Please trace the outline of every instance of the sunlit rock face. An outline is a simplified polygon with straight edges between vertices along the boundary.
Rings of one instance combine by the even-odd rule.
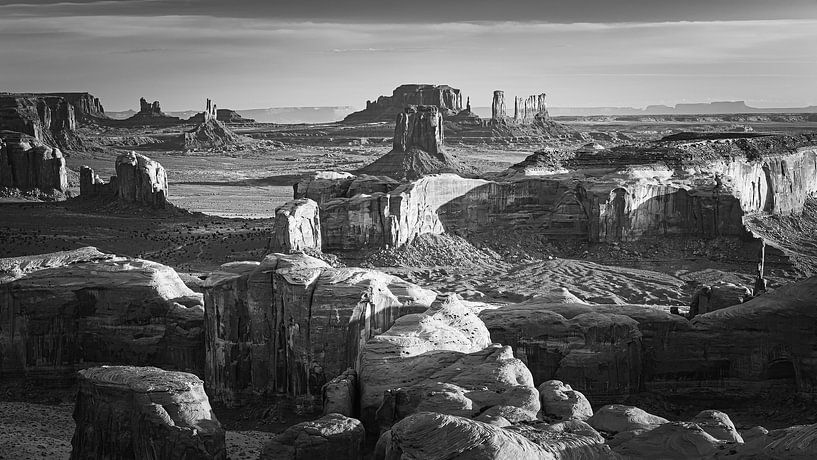
[[[74,369],[92,364],[150,364],[202,374],[204,362],[203,308],[201,296],[187,288],[172,268],[150,261],[103,254],[90,249],[76,253],[61,253],[53,257],[32,258],[17,270],[25,269],[28,263],[37,267],[0,286],[0,374],[8,376],[24,376],[36,378],[51,374],[70,376]]]
[[[46,192],[54,191],[63,192],[68,189],[66,162],[60,149],[48,146],[34,137],[18,133],[2,132],[0,136],[0,187],[4,187],[25,190],[37,189]]]
[[[321,238],[319,210],[317,203],[309,199],[301,199],[288,202],[275,210],[274,231],[270,244],[270,250],[277,252],[289,253],[311,249],[320,252],[322,247]]]
[[[155,460],[174,458],[226,460],[225,433],[212,410],[201,379],[192,374],[166,371],[153,367],[103,366],[79,371],[77,400],[74,412],[76,427],[72,442],[73,447],[71,459],[128,458]]]
[[[162,209],[167,203],[168,191],[167,177],[163,166],[157,162],[143,155],[131,152],[117,156],[116,160],[117,194],[120,201],[142,204]]]
[[[300,254],[271,254],[261,262],[244,262],[227,264],[208,277],[205,286],[207,370],[205,379],[214,399],[232,404],[269,393],[282,393],[301,398],[309,404],[320,404],[323,385],[357,363],[359,349],[368,339],[388,329],[401,316],[426,310],[436,296],[433,292],[378,271],[355,268],[332,268],[321,260]]]
[[[419,234],[448,232],[469,236],[505,233],[533,233],[555,239],[577,239],[595,242],[635,241],[641,238],[662,236],[708,238],[723,236],[742,237],[747,235],[743,219],[754,214],[786,215],[801,212],[807,197],[817,192],[817,136],[802,135],[797,137],[775,136],[694,140],[672,140],[607,149],[579,151],[573,158],[564,160],[548,174],[525,175],[526,169],[512,169],[500,180],[467,179],[454,174],[429,175],[383,191],[356,192],[350,190],[351,177],[307,181],[298,185],[298,193],[310,194],[322,207],[324,244],[327,248],[341,250],[403,245]]]

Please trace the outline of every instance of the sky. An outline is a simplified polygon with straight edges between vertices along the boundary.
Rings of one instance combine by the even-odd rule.
[[[507,97],[546,93],[550,107],[630,106],[740,100],[757,107],[797,107],[817,104],[817,0],[352,0],[72,0],[0,0],[0,91],[25,92],[88,91],[100,98],[107,111],[138,109],[138,97],[160,101],[165,112],[201,108],[209,97],[220,107],[238,109],[292,106],[365,106],[365,101],[389,93],[403,83],[447,84],[461,89],[475,107],[490,105],[492,90],[503,89]]]

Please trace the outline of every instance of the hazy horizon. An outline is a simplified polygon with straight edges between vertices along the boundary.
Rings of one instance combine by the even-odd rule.
[[[366,0],[339,3],[305,0],[299,2],[132,0],[77,0],[70,2],[24,0],[12,3],[0,0],[0,84],[0,91],[26,92],[88,91],[100,98],[107,111],[137,109],[139,97],[160,101],[165,112],[198,109],[208,97],[220,107],[242,110],[259,108],[349,106],[358,108],[404,83],[448,84],[461,89],[475,107],[489,106],[493,89],[503,89],[509,97],[546,92],[553,107],[637,107],[739,100],[757,108],[817,106],[817,1],[795,0],[782,3],[757,0],[700,0],[668,3],[643,0],[555,2],[525,0],[504,4],[482,0],[440,2],[416,0],[409,5]]]

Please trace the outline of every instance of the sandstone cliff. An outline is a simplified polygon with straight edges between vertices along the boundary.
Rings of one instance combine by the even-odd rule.
[[[287,253],[308,250],[315,250],[320,252],[322,247],[321,238],[319,210],[317,203],[307,198],[290,201],[279,207],[275,210],[274,233],[270,243],[270,249],[275,252]]]
[[[194,375],[178,372],[169,372],[153,367],[105,366],[80,371],[77,397],[74,415],[76,427],[72,442],[71,460],[110,458],[128,458],[149,460],[176,459],[205,459],[226,460],[225,433],[211,408],[201,380]]]
[[[209,275],[205,285],[207,371],[205,381],[215,400],[230,404],[242,402],[267,393],[285,393],[299,398],[309,405],[320,404],[322,386],[329,380],[355,365],[360,347],[372,336],[389,328],[396,319],[406,314],[425,310],[435,298],[435,294],[391,275],[357,268],[333,269],[322,261],[303,254],[272,254],[259,263],[247,262],[227,264],[220,271]]]
[[[369,247],[401,246],[419,234],[446,232],[470,236],[500,234],[507,231],[544,235],[554,239],[579,239],[595,242],[631,241],[650,236],[704,237],[747,236],[744,219],[757,213],[782,216],[801,212],[807,198],[817,191],[817,136],[802,135],[798,137],[770,136],[748,139],[688,141],[667,141],[603,150],[586,151],[559,160],[555,171],[534,171],[535,175],[518,175],[526,168],[514,169],[510,177],[495,181],[463,178],[453,174],[427,176],[396,188],[353,195],[350,188],[352,177],[308,181],[298,185],[298,192],[316,199],[321,206],[323,241],[326,248],[347,250]]]
[[[120,201],[145,205],[157,208],[164,208],[167,203],[168,192],[167,177],[164,169],[161,164],[135,152],[119,155],[116,160],[116,178],[117,196]]]
[[[53,262],[30,264],[32,271],[0,285],[0,374],[7,376],[45,377],[50,375],[69,377],[77,367],[87,367],[90,363],[110,364],[155,364],[194,372],[201,375],[204,362],[203,311],[201,298],[186,287],[173,269],[151,261],[111,256],[101,257],[99,252],[89,248],[72,256],[40,257]]]
[[[33,137],[16,132],[0,131],[0,187],[5,187],[23,190],[37,189],[45,193],[54,192],[65,192],[68,188],[66,163],[61,151],[57,147],[52,148]]]
[[[77,126],[77,120],[74,106],[62,97],[48,95],[0,93],[0,131],[6,130],[29,135],[46,145],[66,149],[82,149],[82,142],[74,132]]]

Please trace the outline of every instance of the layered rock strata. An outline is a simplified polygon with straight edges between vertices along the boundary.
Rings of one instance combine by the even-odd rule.
[[[505,181],[467,179],[451,174],[424,177],[389,191],[351,195],[345,183],[355,179],[347,177],[334,184],[327,179],[311,197],[321,205],[323,242],[327,249],[342,250],[403,245],[418,234],[450,232],[464,236],[512,231],[546,236],[553,239],[579,239],[594,242],[634,241],[644,237],[668,236],[706,238],[722,236],[743,237],[748,235],[743,220],[754,214],[787,215],[800,213],[807,198],[817,192],[817,136],[802,135],[798,137],[775,136],[746,139],[670,141],[584,153],[568,161],[550,175],[515,177]],[[313,181],[298,185],[298,193],[317,184]]]
[[[201,380],[194,375],[180,372],[170,372],[154,367],[103,366],[80,371],[74,417],[76,427],[72,442],[71,460],[110,458],[157,460],[166,459],[226,459],[225,433],[211,408]]]
[[[77,126],[77,122],[74,106],[62,97],[49,95],[27,94],[17,94],[1,93],[0,98],[0,131],[11,131],[28,135],[33,137],[38,141],[48,146],[66,149],[76,149],[81,148],[81,142],[74,132]]]
[[[61,151],[55,147],[49,147],[33,137],[18,133],[6,132],[0,132],[0,187],[5,187],[22,190],[31,190],[35,189],[45,192],[65,192],[68,188],[66,163]]]
[[[270,243],[270,249],[274,252],[288,253],[309,250],[322,251],[319,209],[317,203],[309,199],[299,199],[286,203],[275,210],[274,230]]]
[[[60,378],[70,376],[74,369],[92,364],[154,364],[181,370],[186,370],[202,375],[204,364],[204,315],[201,296],[187,288],[173,269],[154,262],[102,254],[93,247],[76,251],[32,258],[22,263],[11,261],[8,265],[17,267],[20,272],[14,280],[0,284],[0,375],[11,377]],[[7,264],[0,259],[0,266]]]
[[[356,268],[335,269],[320,260],[300,254],[272,254],[260,262],[229,263],[209,276],[205,284],[207,370],[205,380],[215,400],[233,404],[267,394],[278,393],[299,397],[308,404],[319,405],[323,385],[349,368],[357,367],[358,351],[368,339],[390,327],[400,316],[426,310],[436,296],[433,292],[384,273]]]

